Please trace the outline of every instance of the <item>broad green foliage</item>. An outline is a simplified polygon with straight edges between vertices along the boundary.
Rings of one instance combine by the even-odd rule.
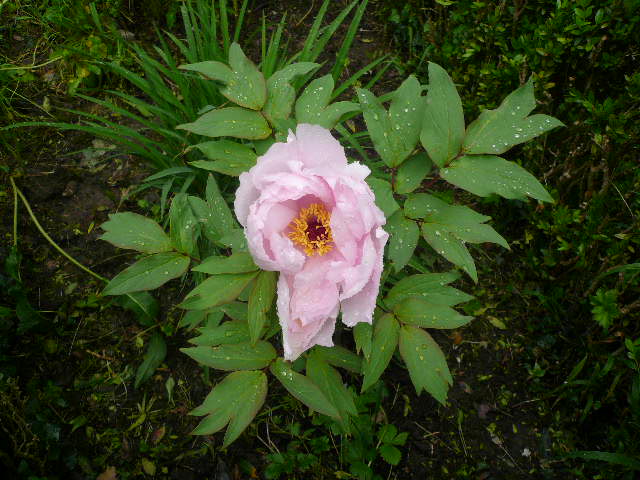
[[[190,162],[190,165],[207,170],[215,171],[226,175],[237,176],[244,171],[248,170],[256,163],[257,155],[252,149],[242,144],[228,140],[221,140],[205,142],[195,145],[208,159]]]
[[[106,232],[99,238],[113,244],[118,247],[136,250],[145,253],[153,253],[166,252],[171,250],[171,241],[162,228],[155,222],[141,215],[130,212],[110,214],[109,220],[102,225],[102,229]]]
[[[271,366],[270,370],[273,374],[293,396],[314,410],[331,417],[338,419],[340,418],[340,414],[336,406],[325,396],[320,387],[307,377],[292,370],[289,364],[279,357]]]
[[[448,389],[453,383],[444,355],[436,343],[428,333],[422,329],[411,325],[405,325],[400,329],[399,340],[399,349],[409,371],[413,383],[418,393],[423,389],[430,393],[441,403],[445,402]]]
[[[411,76],[393,93],[388,113],[376,97],[366,89],[357,89],[358,97],[369,134],[377,151],[385,163],[390,167],[397,167],[411,154],[417,143],[422,123],[423,107],[422,87],[415,77]]]
[[[326,75],[311,82],[300,95],[296,103],[295,108],[296,118],[299,123],[305,123],[316,124],[329,129],[333,128],[341,117],[347,113],[359,110],[358,105],[352,102],[343,101],[330,104],[334,87],[334,78],[330,75]]]
[[[183,69],[202,73],[205,77],[222,82],[226,86],[219,91],[228,99],[243,107],[254,110],[259,110],[264,106],[267,94],[264,76],[246,56],[238,44],[234,42],[229,49],[229,66],[217,61],[209,61],[182,66]]]
[[[178,125],[176,128],[182,129],[200,135],[211,137],[220,137],[229,136],[252,140],[264,139],[270,135],[271,130],[266,120],[258,113],[252,110],[236,107],[226,107],[207,112],[192,123]]]
[[[449,75],[439,66],[431,62],[429,66],[429,79],[428,92],[420,140],[431,159],[438,167],[442,167],[459,153],[463,141],[465,130],[465,126],[461,100]]]
[[[210,435],[222,429],[228,424],[223,445],[227,446],[235,440],[249,424],[264,402],[267,391],[267,379],[264,372],[254,370],[234,372],[230,374],[221,382],[215,386],[202,404],[191,412],[191,415],[200,416],[206,416],[192,433],[204,435]]]
[[[442,171],[442,177],[450,183],[477,195],[486,197],[494,193],[508,199],[520,199],[528,196],[541,201],[552,202],[553,200],[549,194],[539,182],[529,173],[517,164],[492,155],[479,155],[475,156],[465,155],[455,160]]]
[[[312,79],[320,65],[315,62],[317,45],[306,43],[296,62],[280,62],[273,48],[264,51],[260,69],[246,57],[237,43],[228,42],[228,59],[196,62],[180,67],[190,75],[201,75],[230,102],[223,105],[200,105],[200,113],[175,128],[218,140],[202,142],[195,137],[189,151],[199,151],[207,158],[189,161],[190,167],[217,173],[206,178],[204,195],[188,194],[185,188],[173,195],[168,213],[169,235],[156,223],[134,214],[119,214],[104,225],[106,241],[150,254],[114,278],[104,292],[113,295],[150,289],[183,275],[191,265],[190,289],[179,307],[186,311],[180,325],[197,331],[190,347],[181,350],[201,365],[232,373],[215,386],[201,407],[192,413],[207,416],[193,432],[210,435],[228,425],[224,445],[232,442],[251,421],[264,401],[268,370],[293,396],[312,410],[332,418],[341,432],[350,433],[358,413],[353,394],[339,368],[362,376],[361,392],[370,391],[382,376],[398,349],[418,393],[425,390],[442,404],[453,381],[443,353],[426,329],[457,329],[473,319],[455,309],[473,297],[449,285],[460,278],[458,272],[401,275],[407,267],[427,273],[440,255],[478,282],[475,264],[467,245],[490,242],[509,248],[506,240],[487,223],[491,219],[467,206],[446,201],[447,195],[430,187],[440,180],[482,197],[496,193],[508,199],[530,197],[543,201],[552,201],[543,186],[520,165],[494,155],[562,124],[549,116],[528,116],[535,105],[531,81],[507,97],[498,109],[485,112],[465,130],[462,102],[450,77],[440,66],[430,62],[428,86],[411,75],[392,93],[376,98],[367,84],[355,89],[356,101],[334,99],[346,93],[363,71],[336,88],[341,67],[334,66],[332,73]],[[279,356],[279,326],[275,304],[278,273],[259,270],[248,253],[245,234],[231,212],[231,187],[225,176],[238,176],[255,165],[274,141],[285,141],[288,130],[303,122],[336,129],[355,150],[368,158],[360,141],[366,135],[383,164],[373,161],[367,181],[388,221],[385,228],[391,236],[385,257],[395,273],[386,267],[383,282],[389,279],[386,297],[379,301],[372,325],[360,322],[352,329],[357,352],[341,347],[313,347],[292,365]],[[394,431],[380,431],[381,456],[390,464],[398,464],[403,438]],[[368,130],[352,133],[340,123],[361,113]],[[316,21],[310,34],[322,40],[345,19],[354,1],[321,36]],[[155,175],[154,181],[177,173],[195,181],[194,169],[184,166]],[[280,22],[270,45],[278,42],[285,24]],[[366,2],[362,2],[356,13],[354,32]],[[145,372],[158,366],[150,360],[145,363]],[[424,254],[434,257],[428,269],[424,261]],[[167,198],[171,187],[162,190]]]
[[[525,142],[556,127],[563,126],[562,122],[546,115],[538,115],[528,116],[535,107],[535,99],[533,93],[533,83],[531,77],[528,82],[505,98],[501,105],[496,110],[486,110],[473,122],[468,126],[462,147],[462,151],[466,154],[500,154],[505,152],[515,145]]]
[[[113,278],[105,288],[104,295],[117,295],[155,289],[172,279],[181,276],[187,269],[190,262],[189,258],[176,252],[168,252],[155,254],[145,257],[121,272]]]

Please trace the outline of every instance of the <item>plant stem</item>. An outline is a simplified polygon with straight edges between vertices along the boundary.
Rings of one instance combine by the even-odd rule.
[[[11,182],[13,186],[14,205],[13,224],[13,246],[16,247],[18,239],[17,232],[17,228],[18,206],[18,199],[17,190],[13,181],[13,177],[9,177],[11,178]]]
[[[10,177],[10,181],[12,185],[15,195],[19,196],[36,227],[45,238],[55,249],[72,263],[95,278],[107,283],[110,281],[94,272],[80,263],[61,248],[46,232],[34,214],[27,200],[23,194],[18,188],[15,183],[13,177]],[[17,224],[17,214],[14,214],[14,229]],[[17,240],[14,236],[14,242]]]

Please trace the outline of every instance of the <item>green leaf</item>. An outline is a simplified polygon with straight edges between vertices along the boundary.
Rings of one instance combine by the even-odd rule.
[[[313,383],[318,386],[324,395],[339,413],[343,423],[347,422],[348,416],[357,414],[352,392],[346,388],[338,371],[332,367],[316,352],[309,355],[306,364],[306,373]]]
[[[505,152],[515,145],[525,142],[554,128],[564,126],[562,122],[550,116],[537,114],[532,116],[527,116],[536,106],[533,90],[532,76],[527,83],[508,95],[496,110],[483,110],[479,117],[468,126],[462,149],[464,154],[500,154]]]
[[[197,247],[197,242],[199,235],[199,223],[191,208],[188,194],[180,193],[173,198],[169,212],[170,234],[172,243],[175,249],[181,252],[194,257],[198,258]]]
[[[243,172],[247,171],[256,164],[257,156],[255,152],[250,148],[240,143],[228,140],[218,140],[205,142],[194,145],[211,161],[201,160],[188,163],[198,168],[214,171],[232,176],[238,176]]]
[[[195,328],[204,322],[209,312],[202,310],[191,310],[186,312],[184,316],[180,320],[178,324],[178,328],[186,327],[188,331]]]
[[[267,320],[267,313],[272,307],[276,291],[277,276],[276,272],[270,271],[261,271],[258,275],[248,300],[248,325],[251,341],[254,345],[261,336]]]
[[[145,291],[141,291],[123,295],[117,298],[118,304],[124,308],[133,312],[138,318],[139,323],[144,326],[152,326],[159,312],[159,303],[151,294]]]
[[[312,81],[305,89],[299,97],[295,106],[296,119],[298,123],[306,123],[319,125],[325,128],[330,129],[334,128],[342,116],[349,112],[358,111],[360,108],[358,104],[344,101],[334,103],[329,105],[334,86],[334,81],[331,75],[329,74]]]
[[[234,251],[239,251],[246,252],[248,249],[246,236],[244,230],[239,228],[233,228],[227,233],[218,239],[218,243],[228,248],[230,248]]]
[[[473,258],[466,247],[463,240],[459,239],[455,234],[448,232],[443,229],[439,229],[432,225],[423,224],[421,229],[424,238],[434,250],[455,265],[461,267],[477,284],[477,272]]]
[[[406,194],[410,193],[420,186],[425,177],[432,170],[432,163],[426,153],[422,152],[410,157],[399,167],[394,183],[394,190],[400,194]]]
[[[394,425],[390,424],[382,425],[377,433],[378,440],[382,443],[392,443],[393,439],[397,436],[397,429]]]
[[[238,274],[222,274],[211,276],[205,280],[188,293],[180,307],[185,309],[196,310],[203,310],[230,302],[236,299],[248,284],[257,275],[257,271]]]
[[[181,69],[199,72],[207,77],[225,84],[225,88],[221,89],[220,93],[233,102],[241,106],[254,110],[260,110],[266,102],[266,86],[264,77],[254,64],[246,57],[238,43],[232,43],[229,49],[229,64],[231,68],[217,61],[208,61],[180,66]]]
[[[215,326],[208,326],[198,329],[200,335],[189,340],[190,343],[199,346],[215,346],[225,344],[230,344],[245,343],[250,340],[248,327],[246,322],[238,321],[227,321]]]
[[[496,243],[508,249],[508,242],[489,225],[483,224],[491,218],[480,214],[465,206],[451,205],[429,194],[420,193],[410,195],[405,203],[405,214],[412,218],[420,218],[424,220],[421,230],[424,238],[437,252],[456,265],[464,269],[474,281],[477,281],[477,274],[473,260],[464,243],[480,243],[489,242]]]
[[[586,460],[594,460],[608,462],[606,463],[621,465],[633,470],[640,470],[640,461],[632,457],[618,453],[597,451],[575,451],[562,455],[566,458],[574,458]]]
[[[227,203],[221,194],[214,177],[210,174],[207,179],[206,190],[206,198],[210,211],[209,222],[214,224],[222,237],[227,234],[232,230],[238,228],[238,225]]]
[[[384,213],[387,218],[391,216],[394,212],[400,208],[394,198],[391,185],[388,181],[371,176],[366,178],[366,180],[374,194],[376,204]]]
[[[258,269],[249,253],[243,252],[237,252],[239,253],[234,253],[230,256],[212,256],[204,259],[202,263],[193,268],[192,271],[202,272],[213,275],[216,274],[222,274],[243,273],[257,271]]]
[[[131,249],[145,253],[155,253],[166,252],[172,250],[170,238],[166,234],[160,225],[154,221],[136,213],[128,212],[109,214],[109,220],[100,226],[106,232],[98,238],[121,248]]]
[[[364,322],[360,322],[353,327],[353,334],[357,353],[362,352],[366,361],[369,361],[371,353],[373,334],[373,329],[372,325]]]
[[[479,155],[477,156],[464,156],[455,160],[445,168],[440,171],[440,175],[447,181],[474,194],[485,197],[495,193],[507,199],[521,199],[527,196],[543,201],[552,202],[552,198],[536,178],[516,163],[491,155]]]
[[[274,376],[278,379],[287,390],[292,395],[308,407],[313,410],[336,419],[340,419],[340,415],[337,409],[326,397],[319,388],[312,380],[305,376],[292,370],[290,363],[286,362],[281,358],[277,358],[275,362],[270,365],[270,370]]]
[[[387,252],[388,257],[391,261],[396,272],[401,270],[408,262],[411,258],[417,245],[419,237],[419,228],[416,222],[405,217],[402,210],[398,210],[394,214],[387,218],[387,224],[384,226],[390,235],[390,240]]]
[[[103,295],[121,295],[129,293],[155,289],[172,279],[179,277],[187,270],[190,262],[190,258],[175,252],[166,252],[148,256],[138,261],[121,272],[108,283],[103,292]]]
[[[426,328],[445,329],[454,329],[466,324],[474,318],[462,315],[449,306],[432,303],[425,299],[412,297],[404,299],[395,305],[393,309],[394,313],[401,322],[407,323]]]
[[[248,322],[248,307],[247,303],[239,302],[232,302],[221,305],[217,308],[230,318],[239,321]]]
[[[316,346],[315,351],[328,363],[334,366],[343,368],[354,373],[360,374],[362,367],[362,359],[353,352],[343,347],[336,345],[332,347]],[[370,325],[363,323],[361,322],[361,324]]]
[[[263,371],[241,371],[231,373],[223,380],[214,387],[201,406],[197,407],[191,414],[200,416],[207,415],[191,434],[200,435],[210,435],[220,430],[228,424],[224,439],[223,448],[232,443],[246,429],[262,406],[267,395],[267,378]]]
[[[244,139],[255,140],[267,138],[271,134],[271,130],[265,118],[258,112],[237,107],[226,107],[209,111],[198,118],[195,122],[179,125],[175,128],[185,130],[200,135],[211,137],[222,137],[227,136]]]
[[[297,77],[308,73],[321,65],[310,62],[300,62],[291,64],[273,74],[267,81],[267,100],[264,109],[264,113],[271,123],[288,119],[290,115],[295,99],[295,89],[290,85],[290,81]]]
[[[431,159],[438,167],[442,167],[450,160],[457,156],[462,145],[465,129],[463,110],[461,101],[453,82],[445,70],[431,61],[428,68],[429,72],[429,83],[426,104],[420,137],[421,142]]]
[[[424,100],[421,96],[422,88],[415,76],[409,76],[392,95],[388,113],[380,101],[369,91],[365,89],[357,89],[357,93],[369,134],[378,153],[388,167],[395,167],[399,165],[409,156],[416,146],[420,133],[424,104]]]
[[[202,365],[221,370],[248,370],[266,368],[276,356],[276,352],[273,346],[268,342],[260,341],[253,345],[249,342],[243,342],[231,344],[224,344],[217,346],[202,346],[183,348],[180,350]]]
[[[134,387],[137,388],[144,382],[150,378],[166,357],[167,347],[163,336],[157,331],[152,334],[142,363],[137,369]]]
[[[361,391],[363,392],[373,385],[379,378],[386,368],[389,363],[398,343],[399,324],[393,315],[389,314],[384,314],[374,322],[374,327],[370,357],[363,362],[363,383]]]
[[[379,447],[380,454],[384,461],[391,465],[398,465],[401,459],[401,452],[397,447],[388,444],[384,444]]]
[[[432,273],[412,275],[403,278],[392,287],[385,298],[385,303],[388,307],[393,308],[398,303],[408,298],[421,298],[438,305],[452,306],[469,301],[475,297],[447,285],[461,277],[457,272],[448,272],[446,273]]]
[[[429,334],[420,328],[405,324],[400,330],[399,347],[401,355],[407,366],[413,384],[418,395],[423,389],[434,397],[441,405],[445,403],[448,390],[453,381],[443,353],[437,344]]]

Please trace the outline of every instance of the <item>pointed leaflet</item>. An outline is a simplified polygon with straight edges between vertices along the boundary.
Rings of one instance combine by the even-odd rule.
[[[247,324],[246,322],[231,320],[233,321],[227,321],[219,325],[206,326],[198,329],[200,335],[189,340],[190,343],[199,346],[215,346],[225,344],[231,344],[244,343],[248,342],[250,338]]]
[[[406,160],[398,169],[394,182],[394,191],[401,194],[406,194],[410,193],[420,186],[425,177],[431,170],[433,165],[426,153],[420,152]]]
[[[148,256],[138,261],[121,272],[108,283],[103,292],[104,295],[121,295],[136,292],[155,289],[172,279],[179,277],[187,270],[190,262],[190,258],[175,252],[166,252]]]
[[[370,357],[363,362],[363,383],[361,391],[365,391],[377,381],[388,365],[396,349],[398,338],[399,324],[392,314],[384,314],[375,321],[371,349]]]
[[[357,411],[354,402],[352,392],[346,388],[339,373],[325,361],[323,357],[316,352],[312,352],[309,356],[306,363],[306,374],[319,388],[330,402],[337,410],[340,414],[342,422],[346,423],[349,415],[357,415]]]
[[[214,221],[220,224],[221,231],[226,232],[230,230],[239,227],[227,203],[222,196],[218,186],[213,175],[210,174],[207,179],[206,190],[206,200],[212,212]]]
[[[297,123],[306,123],[319,125],[331,130],[338,122],[343,115],[350,112],[357,111],[361,108],[355,103],[343,101],[329,104],[334,86],[334,81],[331,75],[328,74],[313,81],[308,85],[299,97],[295,106],[295,111]]]
[[[257,156],[254,150],[245,145],[234,141],[226,140],[204,142],[194,145],[211,161],[201,160],[190,162],[190,165],[203,169],[217,172],[232,176],[239,176],[242,172],[247,171],[256,164]]]
[[[275,362],[270,365],[270,370],[272,373],[292,395],[311,409],[336,419],[340,419],[340,414],[336,408],[326,397],[319,388],[312,380],[305,376],[292,370],[290,363],[286,362],[281,358],[277,358]]]
[[[161,226],[154,221],[141,215],[130,212],[122,212],[124,213],[109,214],[109,220],[100,226],[106,232],[98,238],[108,242],[118,247],[130,249],[146,253],[155,253],[166,252],[172,250],[171,241],[164,231]]]
[[[297,76],[304,75],[315,68],[319,67],[319,64],[308,62],[301,62],[292,64],[274,73],[267,81],[267,100],[264,109],[264,113],[271,123],[289,118],[295,99],[295,89],[290,85],[290,81]]]
[[[449,272],[445,273],[432,273],[412,275],[403,278],[395,284],[387,294],[385,298],[385,305],[391,308],[403,300],[414,297],[424,299],[431,303],[440,305],[451,306],[470,301],[474,297],[447,285],[461,277],[457,272]]]
[[[232,344],[224,344],[217,346],[202,346],[183,348],[180,350],[202,365],[221,370],[244,370],[259,369],[267,367],[276,356],[275,348],[269,343],[264,341],[260,341],[253,345],[249,342],[243,342]]]
[[[179,306],[181,308],[193,310],[205,310],[209,308],[231,302],[236,299],[244,289],[257,275],[257,271],[237,274],[222,274],[211,276],[205,280],[188,293],[184,300]]]
[[[229,424],[224,440],[223,446],[227,446],[234,441],[251,422],[263,404],[267,394],[267,377],[262,371],[242,371],[232,373],[214,387],[203,403],[191,412],[192,415],[207,416],[196,428],[192,433],[198,435],[210,435],[222,429],[225,425]]]
[[[416,146],[420,132],[424,104],[421,95],[422,87],[414,76],[409,76],[393,94],[388,113],[384,108],[379,100],[372,93],[365,89],[357,89],[358,99],[360,103],[369,134],[377,151],[385,163],[391,167],[399,166],[411,153]]]
[[[276,291],[277,276],[275,271],[261,271],[256,279],[248,301],[248,324],[251,341],[254,345],[261,336],[267,319],[267,313],[272,307]]]
[[[354,373],[361,373],[362,363],[362,359],[352,351],[338,345],[332,347],[316,346],[314,350],[320,356],[329,364],[334,366],[343,368]]]
[[[394,212],[400,208],[394,198],[391,184],[387,181],[370,175],[366,179],[367,184],[369,185],[374,194],[376,204],[384,213],[387,218],[391,216]]]
[[[177,250],[181,252],[194,257],[198,257],[197,248],[197,242],[200,232],[199,223],[194,214],[189,201],[189,196],[184,193],[179,193],[173,198],[169,212],[170,234],[173,246]]]
[[[243,273],[257,271],[258,269],[249,253],[243,252],[233,253],[231,256],[212,256],[205,259],[197,266],[191,269],[194,271],[201,272],[213,275],[216,274],[224,274]]]
[[[353,333],[354,339],[356,346],[356,352],[360,353],[362,351],[365,360],[369,361],[371,353],[372,342],[373,334],[373,329],[372,325],[364,322],[360,322],[353,327]]]
[[[271,133],[271,129],[263,116],[258,112],[237,107],[227,107],[209,111],[198,118],[195,122],[179,125],[175,128],[185,130],[200,135],[211,137],[222,137],[227,136],[251,140],[255,140],[267,138]]]
[[[392,262],[396,272],[402,269],[408,262],[411,258],[417,245],[419,237],[419,228],[416,222],[405,217],[402,210],[398,210],[392,216],[388,218],[385,228],[390,235],[389,245],[387,251],[387,256]]]
[[[464,243],[477,243],[490,242],[499,244],[508,249],[507,241],[488,225],[484,224],[490,217],[482,215],[465,206],[451,205],[429,194],[420,193],[409,196],[404,206],[406,215],[412,218],[423,219],[422,232],[424,238],[436,251],[453,263],[461,267],[477,282],[477,275],[474,262]]]
[[[440,172],[441,177],[450,183],[477,195],[485,197],[495,193],[507,199],[521,199],[527,196],[543,201],[552,202],[552,198],[536,178],[516,163],[491,155],[475,155],[471,156],[463,156],[455,160]]]
[[[166,356],[167,348],[164,338],[157,330],[152,335],[149,341],[147,349],[144,356],[142,364],[137,369],[134,387],[136,388],[152,376],[155,371],[162,363]]]
[[[413,384],[418,395],[424,389],[432,395],[441,404],[445,403],[448,390],[453,381],[443,353],[437,344],[429,334],[420,328],[405,324],[400,330],[399,347],[401,355],[407,366]]]
[[[444,69],[435,63],[429,62],[429,81],[427,98],[420,138],[422,144],[432,160],[438,167],[442,167],[459,153],[463,141],[465,129],[464,118],[461,101],[453,82]]]
[[[533,90],[533,80],[531,76],[526,84],[516,90],[506,97],[498,108],[494,110],[484,110],[476,120],[471,123],[468,127],[463,146],[463,154],[500,154],[505,152],[515,145],[525,142],[554,128],[565,125],[561,122],[550,116],[538,114],[527,116],[536,106]]]
[[[220,93],[233,102],[241,106],[254,110],[260,110],[266,102],[266,86],[264,77],[254,64],[246,57],[238,44],[234,42],[229,49],[229,62],[230,68],[220,62],[214,61],[208,61],[180,66],[179,68],[201,73],[207,77],[226,84],[225,88],[221,89]]]
[[[411,324],[425,328],[444,329],[453,329],[464,325],[471,321],[474,317],[462,315],[452,308],[446,305],[433,303],[426,299],[413,297],[402,300],[393,307],[393,311],[400,322]]]

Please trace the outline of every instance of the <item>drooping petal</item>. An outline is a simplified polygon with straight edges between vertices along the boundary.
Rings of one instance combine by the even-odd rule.
[[[286,360],[294,360],[305,351],[315,345],[333,346],[332,337],[335,327],[335,321],[339,308],[339,303],[335,303],[326,316],[317,321],[304,324],[292,314],[291,308],[292,292],[293,276],[281,274],[278,281],[278,290],[277,307],[278,315],[283,334],[284,356]]]
[[[364,287],[357,293],[341,302],[342,318],[342,322],[346,325],[351,327],[360,322],[364,322],[371,323],[378,293],[380,284],[380,279],[383,267],[383,261],[382,254],[388,235],[383,229],[378,228],[375,233],[376,237],[375,241],[376,249],[380,253],[377,258],[370,278]]]

